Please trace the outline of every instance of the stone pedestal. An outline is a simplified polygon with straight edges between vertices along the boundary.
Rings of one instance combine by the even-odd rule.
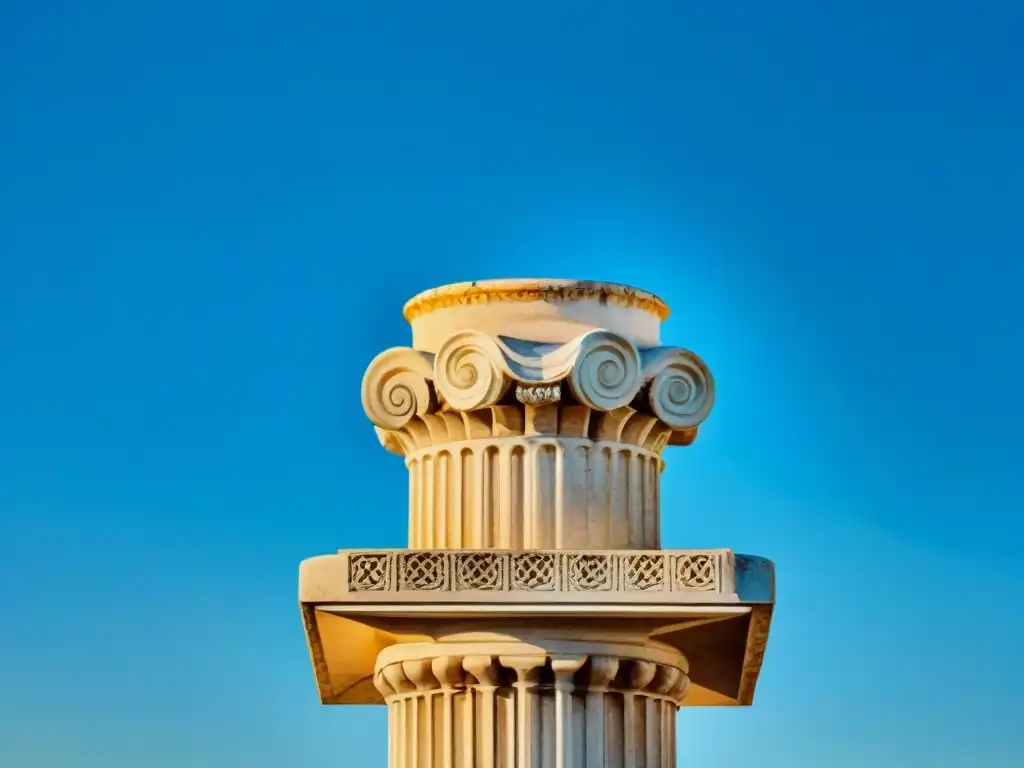
[[[390,768],[666,768],[675,765],[675,713],[678,706],[750,704],[761,663],[774,601],[773,570],[769,561],[724,550],[661,550],[660,481],[666,447],[692,445],[714,402],[714,381],[704,361],[686,349],[660,345],[660,324],[669,310],[655,295],[622,286],[562,280],[513,280],[464,284],[427,291],[405,305],[414,345],[385,350],[370,363],[362,384],[362,402],[384,448],[403,457],[408,468],[409,550],[343,551],[306,560],[300,569],[300,600],[321,699],[325,703],[383,703],[388,707]]]

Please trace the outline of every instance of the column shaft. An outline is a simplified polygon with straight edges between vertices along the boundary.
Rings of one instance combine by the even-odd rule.
[[[410,454],[406,459],[410,478],[410,548],[527,549],[657,549],[660,545],[657,508],[662,459],[657,453],[642,446],[613,441],[548,436],[542,437],[481,438],[432,446]]]

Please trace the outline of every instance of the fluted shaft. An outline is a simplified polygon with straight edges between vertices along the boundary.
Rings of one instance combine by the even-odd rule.
[[[406,458],[410,479],[409,508],[409,539],[411,548],[592,549],[657,549],[660,545],[658,506],[662,460],[656,452],[624,443],[555,437],[480,439],[448,443],[416,451]]]

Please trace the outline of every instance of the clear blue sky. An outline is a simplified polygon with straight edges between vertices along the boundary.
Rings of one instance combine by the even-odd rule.
[[[763,768],[1024,765],[1024,665],[1021,382],[1024,208],[1024,14],[1019,3],[867,0],[607,3],[235,2],[4,2],[0,30],[0,765],[22,768],[265,768],[308,764],[385,765],[384,710],[319,707],[295,602],[299,560],[345,547],[403,545],[405,532],[404,466],[380,448],[358,402],[359,378],[374,353],[409,339],[399,307],[415,291],[451,281],[501,276],[564,276],[620,281],[658,292],[674,308],[664,338],[702,354],[719,380],[719,404],[694,448],[673,450],[664,479],[665,546],[723,546],[772,557],[778,565],[779,608],[754,709],[685,711],[678,722],[686,765],[730,766],[756,752]]]

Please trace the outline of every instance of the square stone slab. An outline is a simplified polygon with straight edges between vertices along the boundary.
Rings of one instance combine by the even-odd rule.
[[[677,649],[689,659],[691,687],[683,706],[739,706],[751,704],[769,632],[774,599],[774,565],[763,558],[734,554],[729,550],[546,551],[472,550],[399,550],[346,551],[305,560],[300,567],[300,603],[321,701],[325,704],[363,704],[384,703],[372,682],[377,653],[392,644],[458,636],[460,632],[486,632],[498,637],[517,637],[538,629],[558,633],[584,633],[587,638],[626,634]]]

